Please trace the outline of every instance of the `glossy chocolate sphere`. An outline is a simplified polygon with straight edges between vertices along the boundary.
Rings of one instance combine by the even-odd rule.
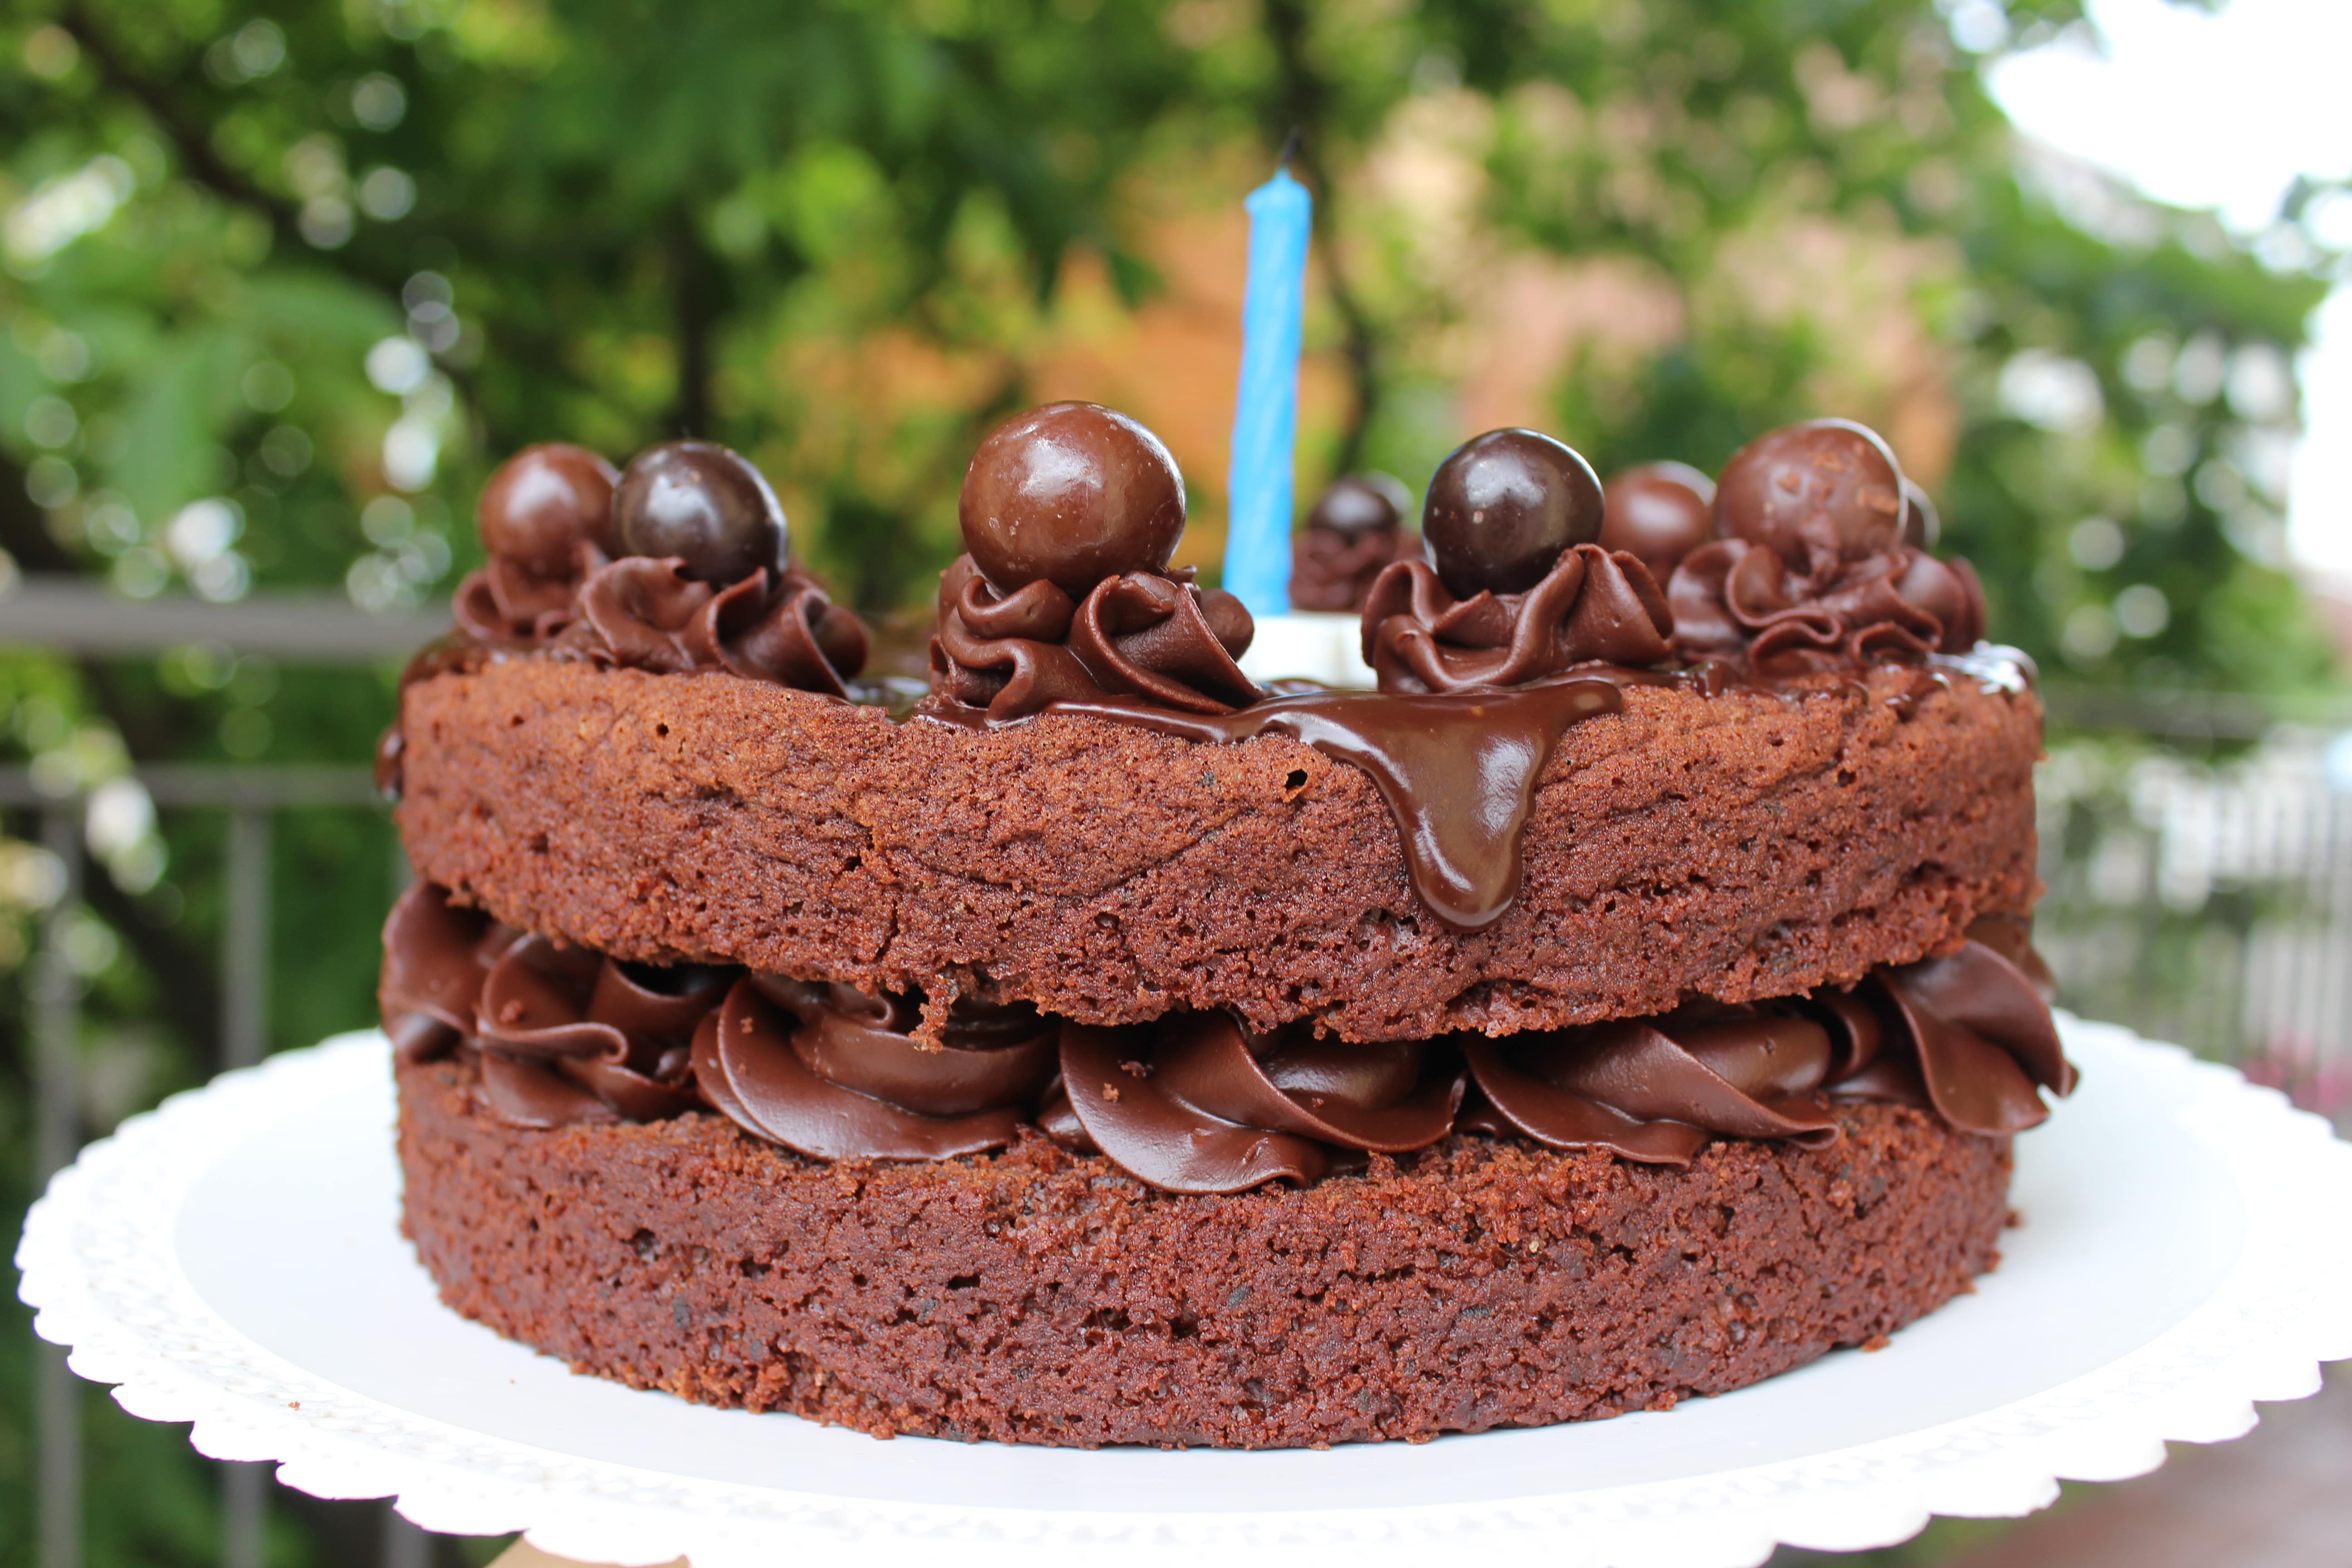
[[[613,519],[613,501],[618,473],[603,457],[580,447],[547,442],[525,447],[501,465],[480,493],[477,512],[478,527],[486,550],[538,577],[561,578],[576,569],[578,544],[592,542],[608,556],[622,553]]]
[[[1063,402],[1030,409],[998,426],[979,446],[967,470],[960,500],[960,521],[966,548],[989,584],[1007,595],[1042,578],[1080,597],[1107,577],[1165,569],[1184,527],[1186,502],[1181,473],[1166,447],[1151,431],[1129,416],[1090,403]]]
[[[1757,438],[1735,455],[1718,476],[1714,514],[1717,534],[1770,546],[1792,570],[1823,576],[1843,561],[1854,561],[1881,552],[1897,542],[1903,516],[1902,474],[1893,453],[1875,433],[1849,420],[1823,419],[1786,426]]]
[[[1605,510],[1601,487],[1590,464],[1566,445],[1533,431],[1511,428],[1488,432],[1464,444],[1444,461],[1432,478],[1424,506],[1423,530],[1440,577],[1453,594],[1465,598],[1482,591],[1521,593],[1543,579],[1568,548],[1599,539]]]
[[[1904,507],[1900,535],[1901,542],[1924,550],[1933,550],[1940,534],[1939,514],[1924,489],[1906,476],[1902,482]]]
[[[1641,559],[1661,584],[1667,580],[1685,554],[1714,538],[1714,483],[1702,472],[1682,462],[1662,461],[1637,466],[1614,476],[1604,488],[1605,515],[1599,542],[1608,550],[1627,552]]]
[[[790,541],[782,508],[766,480],[747,459],[720,445],[680,439],[640,452],[624,472],[615,496],[614,511],[622,543],[632,555],[681,559],[688,577],[724,584],[742,579],[762,567],[782,570]]]
[[[1391,531],[1401,527],[1411,507],[1411,495],[1401,482],[1386,473],[1368,472],[1346,476],[1333,482],[1319,497],[1307,520],[1309,527],[1328,530],[1351,536],[1375,531]]]

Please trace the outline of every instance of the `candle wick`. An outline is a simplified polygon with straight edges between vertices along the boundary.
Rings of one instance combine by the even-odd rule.
[[[1294,125],[1288,132],[1280,151],[1277,160],[1277,170],[1286,170],[1297,158],[1301,149],[1304,134],[1304,126]]]

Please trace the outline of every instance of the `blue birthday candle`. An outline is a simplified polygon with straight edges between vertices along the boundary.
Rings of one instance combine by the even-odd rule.
[[[1305,271],[1313,205],[1308,192],[1283,168],[1245,199],[1251,225],[1244,320],[1244,343],[1228,479],[1228,531],[1223,583],[1256,616],[1286,614],[1292,558],[1291,529]]]

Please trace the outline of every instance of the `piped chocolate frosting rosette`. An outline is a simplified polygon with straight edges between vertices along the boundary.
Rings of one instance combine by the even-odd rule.
[[[384,956],[380,973],[378,1000],[381,1023],[402,1061],[436,1060],[472,1039],[481,988],[495,963],[523,933],[493,921],[486,912],[451,903],[445,889],[422,881],[412,884],[393,905],[382,934]]]
[[[623,552],[613,518],[613,498],[620,476],[604,458],[576,446],[551,442],[526,447],[499,467],[478,498],[476,521],[488,555],[486,564],[462,580],[453,596],[453,616],[464,635],[488,644],[529,646],[551,640],[577,619],[578,589],[586,577]]]
[[[1799,1016],[1758,1013],[1696,1022],[1676,1017],[1622,1021],[1521,1038],[1469,1041],[1465,1050],[1485,1101],[1467,1120],[1475,1131],[1513,1130],[1549,1147],[1601,1147],[1636,1162],[1685,1165],[1714,1135],[1790,1140],[1818,1147],[1836,1141],[1838,1130],[1820,1095],[1833,1059],[1829,1033],[1819,1022]]]
[[[661,1120],[708,1105],[754,1136],[818,1158],[929,1159],[1004,1146],[1031,1114],[1057,1069],[1055,1026],[1026,1006],[997,1007],[958,998],[924,1032],[919,1002],[712,966],[633,965],[519,932],[451,901],[444,889],[419,882],[401,897],[388,921],[378,1003],[402,1059],[426,1062],[463,1049],[478,1055],[482,1101],[500,1121],[530,1128]]]
[[[1738,452],[1718,478],[1713,510],[1717,538],[1690,551],[1675,568],[1667,590],[1677,647],[1690,657],[1741,658],[1757,669],[1774,673],[1923,658],[1932,653],[1965,653],[1986,628],[1982,587],[1966,562],[1941,560],[1927,552],[1934,528],[1932,506],[1905,478],[1885,441],[1864,427],[1843,420],[1818,420],[1770,432]]]
[[[2039,1125],[2049,1114],[2039,1089],[2067,1095],[2076,1083],[2035,976],[2042,970],[2017,922],[1981,921],[1956,953],[1874,972],[1859,985],[1737,1009],[1699,1005],[1660,1017],[1465,1044],[1465,1051],[1482,1099],[1463,1115],[1465,1130],[1523,1135],[1551,1148],[1601,1148],[1639,1163],[1686,1164],[1714,1135],[1787,1140],[1820,1145],[1838,1136],[1828,1108],[1834,1099],[1885,1100],[1931,1111],[1956,1129],[2002,1137]]]
[[[1832,1091],[1851,1098],[1885,1100],[1927,1109],[1963,1131],[2000,1136],[2024,1131],[2045,1121],[2049,1111],[2038,1090],[2069,1095],[2078,1079],[2064,1057],[2043,989],[2047,973],[2024,939],[2021,921],[1987,921],[1971,927],[1970,940],[1953,954],[1877,971],[1851,993],[1820,992],[1816,1000],[1835,1017],[1843,1047]]]
[[[1294,609],[1310,612],[1360,614],[1379,574],[1393,563],[1422,558],[1422,538],[1403,525],[1412,500],[1401,482],[1388,474],[1370,472],[1345,476],[1329,485],[1317,501],[1294,544],[1289,595]]]
[[[478,999],[475,1042],[481,1053],[484,1096],[499,1118],[514,1125],[552,1127],[600,1121],[652,1121],[680,1113],[696,1104],[688,1071],[691,1033],[709,1009],[728,972],[694,966],[669,968],[625,963],[532,934],[507,948],[486,978]]]
[[[1063,1025],[1060,1051],[1061,1087],[1038,1118],[1050,1137],[1081,1152],[1100,1152],[1138,1179],[1166,1191],[1229,1194],[1279,1179],[1308,1184],[1371,1152],[1402,1152],[1432,1145],[1451,1131],[1465,1087],[1458,1057],[1430,1041],[1342,1045],[1291,1029],[1271,1037],[1250,1036],[1227,1014],[1186,1015],[1136,1030]]]
[[[1127,698],[1180,711],[1221,714],[1249,705],[1265,695],[1234,662],[1253,639],[1252,617],[1234,595],[1194,586],[1190,571],[1168,568],[1185,521],[1185,492],[1175,462],[1154,434],[1123,415],[1087,403],[1061,403],[1033,409],[998,426],[979,447],[968,469],[959,506],[966,551],[942,576],[932,650],[935,685],[950,700],[1001,722],[1030,716],[1051,703]]]
[[[1363,614],[1363,652],[1385,692],[1448,692],[1524,685],[1590,662],[1642,668],[1666,660],[1674,624],[1648,566],[1631,552],[1602,549],[1603,499],[1601,485],[1582,458],[1559,442],[1531,431],[1507,428],[1478,437],[1452,454],[1433,476],[1424,508],[1423,534],[1435,562],[1400,561],[1382,571],[1370,590]]]
[[[722,1005],[702,1021],[692,1041],[695,1079],[707,1100],[748,1133],[815,1158],[922,1160],[982,1152],[1012,1143],[1055,1069],[1052,1026],[1028,1008],[951,1008],[937,1042],[913,1037],[919,1013],[908,999],[871,996],[840,985],[819,985],[765,976],[744,976],[729,990]]]
[[[604,664],[671,674],[713,669],[839,697],[868,657],[864,624],[791,563],[787,521],[772,489],[751,463],[725,447],[699,441],[673,441],[642,452],[621,474],[592,452],[555,443],[528,448],[502,466],[483,492],[477,516],[489,561],[460,584],[453,606],[461,631],[478,645],[551,648]]]
[[[445,889],[420,881],[402,894],[386,922],[378,1005],[402,1059],[426,1062],[464,1047],[481,1055],[481,1095],[493,1114],[509,1124],[538,1128],[671,1116],[693,1106],[685,1047],[696,1024],[711,1005],[725,972],[688,966],[674,969],[621,963],[580,948],[565,948],[494,922],[484,912],[453,904]]]
[[[841,697],[868,654],[868,637],[857,616],[837,606],[790,563],[788,523],[772,490],[753,465],[726,448],[700,441],[674,441],[640,453],[622,476],[613,504],[626,557],[590,575],[580,592],[586,633],[576,644],[596,661],[665,674],[720,668],[739,675]]]

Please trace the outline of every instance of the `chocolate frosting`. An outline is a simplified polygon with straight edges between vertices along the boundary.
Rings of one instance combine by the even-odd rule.
[[[2077,1079],[2063,1054],[2047,1004],[2023,969],[1986,942],[1971,939],[1954,954],[1874,972],[1860,985],[1733,1011],[1692,1009],[1658,1018],[1465,1044],[1465,1054],[1485,1102],[1464,1115],[1465,1130],[1517,1131],[1551,1147],[1601,1147],[1637,1162],[1686,1164],[1712,1134],[1828,1143],[1836,1138],[1826,1099],[1885,1100],[1930,1110],[1962,1131],[2001,1137],[2038,1125],[2049,1115],[2037,1086],[2065,1096]],[[1987,931],[2006,944],[2011,934],[1988,924]]]
[[[1475,1039],[1465,1046],[1471,1070],[1486,1101],[1485,1130],[1512,1129],[1552,1147],[1601,1147],[1639,1162],[1685,1165],[1713,1135],[1785,1139],[1817,1147],[1836,1141],[1838,1131],[1819,1095],[1832,1059],[1830,1031],[1809,1018],[1759,1013],[1703,1022],[1669,1018],[1622,1021],[1500,1041]]]
[[[765,567],[722,587],[688,577],[681,560],[625,557],[590,574],[578,592],[583,623],[565,639],[598,663],[672,674],[722,668],[736,675],[844,697],[847,679],[863,668],[868,650],[867,632],[856,615],[833,604],[810,578],[789,567],[778,574]]]
[[[692,966],[666,970],[622,963],[532,934],[511,945],[491,968],[478,1000],[475,1043],[486,1057],[502,1058],[495,1072],[486,1065],[485,1085],[502,1118],[526,1125],[561,1125],[580,1119],[651,1121],[677,1114],[696,1104],[688,1074],[691,1034],[724,983],[725,972]],[[499,1093],[544,1078],[569,1081],[547,1084],[530,1095],[531,1108],[522,1109],[522,1096],[501,1104]]]
[[[915,1020],[910,1010],[840,987],[820,987],[746,976],[737,982],[694,1037],[695,1078],[710,1103],[751,1134],[815,1158],[920,1160],[981,1152],[1010,1143],[1054,1070],[1053,1035],[1040,1023],[1035,1035],[987,1047],[921,1046],[902,1031]]]
[[[1188,1015],[1139,1029],[1109,1029],[1066,1024],[1061,1032],[1062,1095],[1084,1138],[1076,1138],[1052,1111],[1042,1121],[1067,1142],[1098,1151],[1147,1184],[1178,1193],[1234,1193],[1276,1179],[1313,1183],[1350,1152],[1400,1152],[1433,1144],[1450,1131],[1465,1087],[1460,1065],[1426,1041],[1347,1046],[1288,1029],[1272,1037],[1248,1036],[1229,1015]]]
[[[527,646],[551,642],[577,620],[579,586],[593,573],[608,564],[610,558],[593,542],[583,540],[576,544],[570,571],[556,576],[533,572],[526,563],[495,554],[459,583],[452,600],[453,616],[459,629],[477,640],[501,646]]]
[[[2055,978],[2032,942],[2030,918],[2011,915],[1980,916],[1966,931],[1969,940],[1982,944],[2011,963],[2026,979],[2045,1006],[2054,1005],[2056,994]]]
[[[391,910],[383,931],[383,956],[377,997],[383,1027],[401,1059],[415,1062],[444,1057],[474,1033],[478,998],[494,963],[521,933],[492,920],[486,912],[452,904],[443,888],[419,881],[405,889]]]
[[[1363,613],[1363,652],[1384,692],[1448,692],[1522,685],[1594,660],[1629,668],[1655,665],[1669,659],[1674,621],[1647,566],[1633,555],[1585,543],[1565,550],[1545,577],[1525,592],[1499,594],[1483,590],[1465,599],[1452,595],[1433,567],[1419,560],[1400,561],[1381,571],[1369,593]]]
[[[478,1052],[482,1104],[503,1121],[537,1129],[668,1118],[707,1105],[757,1137],[817,1159],[934,1160],[1005,1147],[1030,1123],[1066,1148],[1102,1154],[1141,1181],[1174,1193],[1234,1193],[1274,1180],[1306,1182],[1435,1143],[1454,1130],[1612,1152],[1639,1163],[1686,1164],[1716,1136],[1835,1142],[1832,1100],[1880,1100],[1912,1105],[1969,1132],[2005,1137],[2047,1118],[2039,1090],[2074,1088],[2021,921],[1988,919],[1955,953],[1873,973],[1860,985],[1738,1008],[1696,1003],[1664,1016],[1507,1037],[1353,1044],[1317,1038],[1301,1027],[1253,1036],[1225,1013],[1191,1014],[1118,1030],[1055,1022],[1025,1006],[936,1004],[726,969],[636,966],[516,932],[422,883],[403,895],[387,923],[379,996],[386,1027],[404,1060]]]
[[[2047,1005],[2028,972],[1984,942],[1971,940],[1952,954],[1874,973],[1835,1013],[1862,1058],[1840,1078],[1835,1092],[1856,1098],[1884,1099],[1930,1108],[1951,1125],[1971,1132],[2000,1136],[2023,1131],[2046,1121],[2049,1110],[2036,1089],[2068,1095],[2077,1080],[2075,1069],[2065,1059]],[[1879,1048],[1889,1041],[1908,1041],[1909,1052]]]
[[[1743,657],[1759,670],[1785,671],[1919,659],[1932,653],[1961,654],[1975,645],[1986,630],[1982,586],[1966,561],[1943,561],[1914,546],[1899,543],[1855,560],[1814,560],[1801,570],[1769,545],[1733,537],[1711,542],[1691,552],[1677,567],[1666,588],[1676,647],[1688,657]]]
[[[1294,542],[1289,596],[1295,609],[1312,612],[1360,613],[1381,573],[1395,562],[1423,560],[1423,543],[1416,533],[1399,528],[1373,528],[1351,532],[1334,528],[1308,526]]]
[[[1265,695],[1234,661],[1248,647],[1255,630],[1248,611],[1231,595],[1193,585],[1187,573],[1132,572],[1101,580],[1081,601],[1048,579],[1037,579],[1009,595],[1000,595],[966,554],[943,573],[931,658],[938,685],[959,704],[983,709],[994,722],[1026,717],[1052,703],[1126,698],[1184,712],[1222,714],[1257,701]]]
[[[841,697],[868,655],[866,628],[786,559],[788,539],[781,508],[758,470],[738,455],[703,442],[672,442],[642,453],[625,476],[583,448],[555,444],[528,447],[503,465],[481,494],[478,521],[489,560],[460,583],[452,605],[458,629],[478,647],[551,649],[600,662],[669,674],[714,669]]]

